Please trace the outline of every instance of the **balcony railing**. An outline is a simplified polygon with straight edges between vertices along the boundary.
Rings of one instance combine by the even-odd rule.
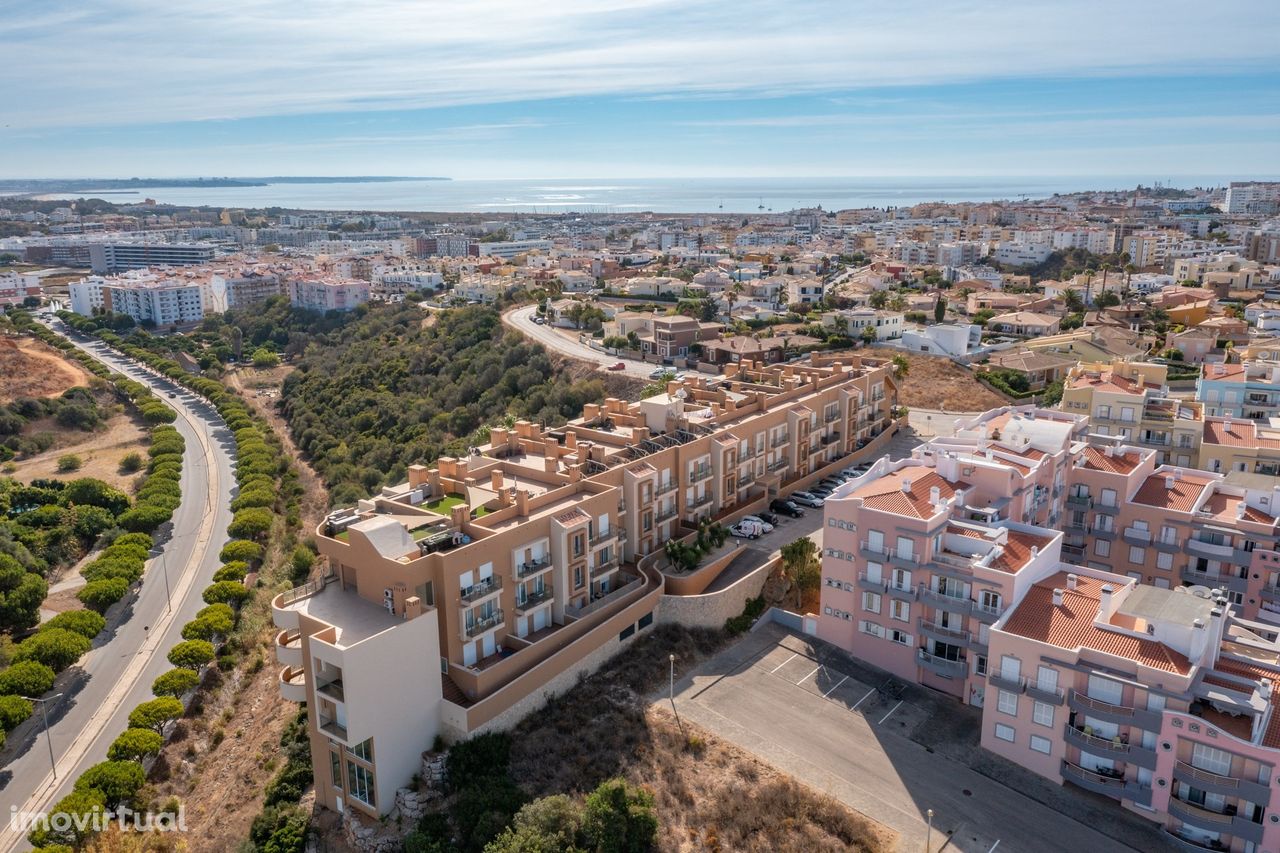
[[[1175,762],[1173,777],[1208,792],[1239,798],[1259,805],[1265,808],[1270,804],[1271,792],[1269,785],[1216,773],[1196,767],[1181,760]]]
[[[553,599],[554,595],[552,587],[547,586],[539,590],[527,594],[523,599],[516,600],[515,610],[522,613],[527,612]]]
[[[670,481],[670,482],[658,484],[654,492],[655,496],[660,496],[674,491],[677,487],[677,483],[674,481]]]
[[[696,510],[711,504],[713,500],[713,497],[709,492],[700,497],[695,497],[687,503],[687,508],[690,510]]]
[[[659,524],[671,519],[677,515],[677,510],[674,506],[669,509],[660,511],[654,516],[655,523]]]
[[[1162,716],[1161,712],[1139,709],[1129,706],[1113,704],[1090,697],[1072,689],[1068,694],[1068,706],[1075,710],[1084,712],[1105,722],[1112,722],[1122,725],[1133,725],[1146,730],[1158,731],[1161,726]]]
[[[1108,738],[1102,737],[1086,731],[1084,727],[1064,724],[1064,732],[1066,741],[1075,745],[1080,748],[1092,753],[1110,753],[1124,755],[1128,754],[1131,749],[1127,739],[1119,736]]]
[[[967,670],[967,662],[966,658],[948,659],[928,652],[923,648],[919,648],[917,658],[919,664],[940,674],[947,675],[952,677],[963,676]]]
[[[777,448],[787,444],[790,440],[790,434],[784,434],[779,436],[774,437],[771,442],[771,448]]]
[[[950,642],[967,643],[971,640],[971,632],[942,625],[932,621],[921,619],[919,623],[923,631]]]
[[[494,575],[482,580],[475,584],[462,590],[461,595],[461,600],[463,604],[469,605],[499,591],[502,586],[502,577]]]
[[[1020,676],[1014,675],[1005,675],[1001,670],[994,670],[988,673],[988,683],[995,687],[1008,692],[1021,693],[1025,687],[1026,679]]]
[[[345,695],[343,681],[341,678],[334,678],[330,680],[322,683],[317,683],[316,690],[319,693],[339,702],[345,702]]]
[[[1027,694],[1039,700],[1055,704],[1062,704],[1065,698],[1065,690],[1053,684],[1043,683],[1028,679],[1025,686]]]
[[[619,561],[616,557],[591,568],[590,575],[593,579],[597,578],[616,570],[620,567]]]
[[[699,482],[711,476],[712,472],[712,468],[709,465],[704,467],[696,468],[690,473],[689,480],[690,484]]]
[[[519,578],[526,578],[548,569],[551,565],[551,561],[549,556],[545,556],[531,561],[518,564],[516,568],[516,576]]]
[[[504,613],[500,608],[487,616],[464,624],[463,628],[466,638],[474,638],[504,624],[505,620]]]
[[[934,606],[961,613],[967,613],[972,609],[973,603],[963,591],[952,592],[930,588],[927,583],[922,582],[918,585],[919,595],[922,601]]]
[[[1066,779],[1089,790],[1119,799],[1130,799],[1143,804],[1150,804],[1151,788],[1134,780],[1128,780],[1118,774],[1094,771],[1064,760],[1061,766],[1061,775]]]
[[[1127,526],[1123,531],[1122,536],[1128,542],[1139,545],[1149,545],[1152,540],[1152,536],[1149,531]]]
[[[590,544],[594,546],[602,544],[617,538],[617,527],[613,527],[608,530],[595,533],[590,539]]]
[[[790,465],[787,459],[781,459],[767,466],[767,470],[770,472],[774,472],[785,469]]]

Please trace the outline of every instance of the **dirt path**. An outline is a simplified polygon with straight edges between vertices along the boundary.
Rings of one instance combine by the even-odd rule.
[[[0,338],[0,404],[23,397],[55,397],[72,387],[89,385],[90,374],[43,343],[29,338]]]

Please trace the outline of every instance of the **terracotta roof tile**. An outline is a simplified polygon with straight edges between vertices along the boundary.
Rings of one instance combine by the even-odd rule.
[[[1095,626],[1094,621],[1098,614],[1099,591],[1104,582],[1080,574],[1076,591],[1067,589],[1067,572],[1061,572],[1031,587],[1006,622],[1004,631],[1066,649],[1089,649],[1129,659],[1151,668],[1182,674],[1190,673],[1191,664],[1184,655],[1158,642]],[[1052,601],[1054,588],[1064,589],[1063,604],[1055,608]]]
[[[1142,462],[1141,457],[1138,453],[1126,452],[1108,456],[1103,449],[1092,446],[1087,446],[1081,460],[1082,467],[1111,473],[1128,474]]]
[[[1258,424],[1254,421],[1226,418],[1209,418],[1205,419],[1203,430],[1203,442],[1223,446],[1251,448],[1280,448],[1280,439],[1258,436]]]
[[[1271,703],[1274,708],[1280,700],[1280,675],[1277,671],[1227,658],[1219,658],[1216,668],[1225,672],[1253,679],[1268,679],[1272,685]],[[1263,747],[1280,748],[1280,714],[1272,713],[1262,740]]]
[[[1052,542],[1052,538],[1048,536],[1041,536],[1027,532],[1010,530],[1002,554],[991,562],[991,568],[1011,574],[1016,574],[1032,560],[1031,549],[1034,547],[1042,551]]]
[[[930,502],[931,488],[939,487],[941,499],[951,498],[957,489],[967,488],[967,484],[962,483],[952,484],[930,468],[909,466],[866,485],[851,493],[850,497],[862,498],[866,507],[880,511],[922,519],[931,518],[936,512]],[[909,492],[902,491],[902,484],[909,480]]]
[[[1134,496],[1132,502],[1184,513],[1191,512],[1210,480],[1192,473],[1183,472],[1180,479],[1173,480],[1173,487],[1169,488],[1166,474],[1154,473],[1147,478]]]

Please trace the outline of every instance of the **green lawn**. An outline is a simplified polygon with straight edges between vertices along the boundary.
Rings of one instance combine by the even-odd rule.
[[[424,504],[426,509],[447,516],[453,507],[465,502],[465,498],[461,495],[452,493]],[[487,514],[491,511],[482,506],[472,509],[472,518],[478,518]]]

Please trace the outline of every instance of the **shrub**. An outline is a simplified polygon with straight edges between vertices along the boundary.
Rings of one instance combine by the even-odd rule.
[[[129,588],[129,582],[122,578],[103,578],[88,582],[77,594],[77,598],[88,607],[99,613],[103,613],[113,604],[123,598]]]
[[[164,728],[168,723],[181,717],[184,708],[178,699],[170,697],[161,697],[140,704],[129,714],[128,723],[130,728],[139,728],[150,729],[162,734]]]
[[[57,614],[41,625],[39,631],[61,628],[77,633],[91,640],[106,627],[106,619],[96,612],[85,610],[76,610]]]
[[[96,789],[86,790],[77,789],[54,805],[48,814],[48,821],[34,829],[27,836],[29,842],[38,847],[63,844],[77,847],[93,833],[93,825],[100,822],[106,810],[106,800],[102,792]]]
[[[197,686],[200,681],[200,676],[194,671],[184,668],[175,668],[160,675],[153,681],[152,692],[158,697],[170,696],[176,698],[180,697]]]
[[[259,853],[302,853],[305,847],[307,823],[307,814],[297,805],[268,806],[252,822],[249,834],[249,839]]]
[[[90,640],[79,634],[62,628],[55,628],[34,634],[17,645],[14,654],[14,662],[35,661],[45,664],[57,673],[75,662],[92,647]]]
[[[114,808],[122,803],[131,802],[145,782],[145,774],[140,764],[132,761],[108,760],[87,768],[75,782],[74,789],[78,791],[96,790],[101,792],[108,807]]]
[[[124,473],[135,473],[141,470],[143,462],[141,455],[136,452],[130,452],[121,458],[119,465],[119,470]]]
[[[511,743],[509,733],[496,732],[479,735],[457,743],[449,750],[446,760],[446,774],[451,791],[458,791],[461,787],[479,783],[492,776],[505,774],[510,762]]]
[[[166,657],[173,666],[189,669],[197,672],[205,666],[212,662],[215,654],[213,645],[205,640],[185,640],[173,647]]]
[[[140,761],[147,756],[159,753],[164,743],[163,737],[158,733],[149,729],[129,728],[118,736],[109,747],[108,758],[112,761]]]
[[[291,559],[293,572],[296,577],[305,577],[314,565],[315,559],[314,555],[305,545],[297,545],[294,550]]]
[[[273,515],[268,509],[257,507],[250,507],[236,512],[231,523],[228,528],[230,535],[239,538],[253,539],[263,535],[270,529],[273,521]]]
[[[170,519],[173,512],[163,507],[149,504],[141,504],[122,514],[117,520],[117,524],[126,530],[133,532],[150,533]]]
[[[654,814],[652,795],[643,789],[631,787],[620,778],[603,782],[586,799],[583,811],[583,834],[587,841],[587,847],[605,853],[641,853],[652,848],[659,824]]]
[[[77,454],[66,454],[58,458],[57,463],[57,470],[60,472],[70,472],[78,470],[83,464],[83,460]]]
[[[481,783],[473,784],[470,780],[456,798],[453,814],[465,849],[480,851],[503,831],[526,801],[526,795],[505,772],[500,775],[491,775]]]
[[[152,537],[144,533],[126,533],[117,537],[112,541],[111,546],[113,548],[125,546],[138,546],[143,549],[144,555],[154,544]]]
[[[55,673],[49,666],[34,660],[28,660],[15,663],[0,673],[0,695],[20,695],[34,697],[40,696],[52,688],[55,680]]]
[[[222,603],[226,604],[233,603],[237,605],[241,604],[251,595],[251,591],[239,583],[228,581],[218,581],[206,588],[202,595],[203,600],[208,604]]]
[[[21,696],[13,695],[0,696],[0,729],[6,732],[10,731],[31,716],[34,704]]]
[[[239,582],[243,581],[247,574],[248,570],[248,564],[242,561],[232,561],[220,567],[215,573],[212,580],[216,582],[226,581]]]
[[[254,542],[240,539],[227,542],[220,551],[219,556],[220,561],[224,563],[239,561],[252,563],[261,559],[263,552],[262,546]]]

